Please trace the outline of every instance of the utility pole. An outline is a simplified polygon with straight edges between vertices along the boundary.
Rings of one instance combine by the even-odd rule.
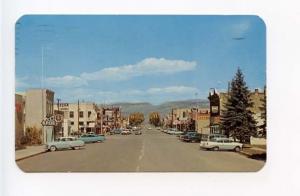
[[[172,107],[172,114],[171,112],[172,116],[170,117],[172,117],[171,128],[173,128],[174,118],[174,109]]]
[[[58,115],[60,115],[59,112],[59,106],[60,102],[59,104],[60,100],[61,99],[57,98],[57,105],[58,111]],[[62,130],[61,128],[60,132],[61,130],[61,135],[63,138],[64,134]],[[56,131],[55,130],[55,132],[56,132]],[[56,135],[56,134],[55,133],[55,135]]]
[[[100,123],[101,129],[100,127],[101,131],[101,134],[103,134],[103,109],[102,111],[103,107],[101,110],[100,117],[101,122]]]
[[[79,100],[78,98],[78,102],[77,107],[78,105],[77,110],[77,128],[79,134],[79,109],[80,111],[79,104]]]
[[[198,132],[198,121],[197,123],[198,119],[198,112],[197,99],[198,93],[195,93],[196,103],[196,109],[195,122],[195,131]]]
[[[59,104],[60,100],[61,99],[57,98],[57,101],[58,113],[60,108],[59,109],[60,106],[60,102]]]
[[[41,58],[41,63],[42,67],[41,65],[42,71],[41,69],[42,74],[41,83],[41,88],[42,90],[41,89],[42,98],[41,96],[42,100],[42,119],[44,120],[45,117],[44,112],[44,49],[42,45],[41,50],[42,55]],[[46,143],[47,143],[47,132],[46,132],[44,127],[42,128],[42,132],[43,142]]]

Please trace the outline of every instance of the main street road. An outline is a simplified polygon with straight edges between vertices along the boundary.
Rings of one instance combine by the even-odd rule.
[[[156,130],[143,130],[143,135],[117,135],[107,136],[107,140],[102,143],[87,144],[84,149],[76,150],[68,150],[44,153],[33,157],[18,161],[17,164],[24,172],[138,172],[149,171],[168,172],[179,171],[186,172],[209,171],[257,171],[263,167],[264,161],[253,160],[234,152],[220,152],[200,150],[199,143],[187,143],[179,141],[176,136],[168,135]]]

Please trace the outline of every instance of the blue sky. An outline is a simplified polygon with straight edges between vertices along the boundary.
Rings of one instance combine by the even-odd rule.
[[[77,99],[102,103],[125,102],[148,102],[156,104],[168,101],[201,98],[206,98],[210,88],[214,87],[221,91],[227,89],[228,82],[233,78],[238,66],[242,69],[248,86],[252,89],[261,88],[266,84],[266,29],[263,21],[258,16],[120,16],[116,15],[106,16],[50,16],[34,15],[21,17],[16,25],[16,91],[25,91],[29,88],[36,88],[45,87],[55,91],[55,97],[60,99],[64,102],[75,102]]]

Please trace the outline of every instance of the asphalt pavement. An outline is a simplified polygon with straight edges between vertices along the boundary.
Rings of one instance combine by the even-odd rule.
[[[248,158],[236,152],[220,151],[216,152],[203,150],[199,148],[199,143],[188,143],[179,141],[176,136],[166,134],[154,129],[150,130],[143,129],[141,135],[116,135],[106,136],[106,141],[102,143],[94,143],[85,145],[84,149],[76,150],[65,150],[45,153],[32,157],[18,161],[17,164],[22,171],[29,172],[198,172],[233,171],[254,172],[260,170],[263,166],[265,162]]]

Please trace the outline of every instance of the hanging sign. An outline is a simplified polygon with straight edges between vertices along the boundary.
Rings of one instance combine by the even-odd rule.
[[[57,124],[62,122],[63,120],[63,115],[57,114],[54,115],[49,117],[47,117],[41,122],[42,126],[56,126]]]

